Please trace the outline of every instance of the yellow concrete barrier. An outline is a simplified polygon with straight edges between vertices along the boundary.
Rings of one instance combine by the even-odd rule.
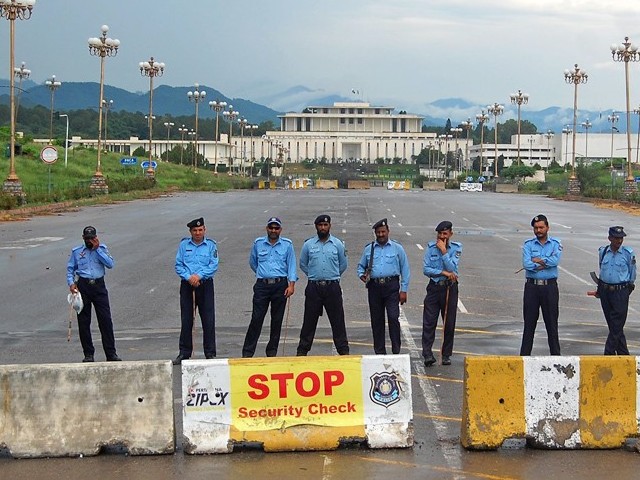
[[[368,180],[348,180],[348,183],[347,188],[350,189],[368,189],[370,188],[370,184]]]
[[[388,181],[387,185],[387,189],[392,190],[409,190],[411,185],[411,181],[407,180],[397,181]]]
[[[640,366],[636,357],[591,356],[539,357],[489,356],[485,357],[466,357],[465,362],[461,442],[466,449],[496,449],[508,438],[526,438],[528,444],[535,447],[558,449],[605,449],[622,447],[628,437],[638,437],[640,421],[638,398]]]
[[[12,365],[0,366],[0,403],[3,407],[3,413],[0,417],[0,445],[5,445],[14,458],[85,456],[98,455],[102,446],[117,445],[126,448],[131,455],[168,454],[175,451],[172,388],[172,365],[170,361],[143,361],[139,362],[106,362],[74,364]]]
[[[313,363],[304,357],[288,357],[249,359],[190,360],[182,362],[182,383],[184,448],[186,453],[230,453],[236,444],[259,442],[268,451],[324,450],[337,448],[343,439],[366,442],[370,448],[394,448],[413,446],[413,432],[410,364],[408,355],[379,356],[353,356],[313,357]]]
[[[316,189],[338,189],[338,181],[336,180],[317,180],[315,186]]]

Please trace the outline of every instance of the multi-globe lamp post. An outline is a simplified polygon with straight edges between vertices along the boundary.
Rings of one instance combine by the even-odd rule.
[[[238,122],[240,129],[241,140],[240,141],[240,169],[244,177],[245,169],[245,159],[246,153],[244,145],[244,130],[248,124],[248,120],[241,118]]]
[[[194,148],[195,150],[193,163],[194,173],[197,173],[198,149],[198,107],[200,102],[204,101],[206,95],[206,91],[199,89],[199,85],[197,82],[194,86],[194,91],[188,91],[187,95],[189,102],[193,101],[195,105],[195,135]]]
[[[584,128],[585,132],[585,154],[584,156],[585,160],[588,160],[588,135],[589,129],[593,127],[593,124],[589,121],[588,117],[584,122],[581,123],[581,126]]]
[[[102,131],[102,116],[104,93],[104,66],[106,57],[112,57],[116,56],[121,42],[117,39],[113,39],[106,36],[110,28],[106,25],[101,25],[101,37],[93,37],[88,39],[89,55],[100,57],[100,69],[99,108],[97,152],[97,162],[96,171],[91,181],[90,189],[95,193],[108,193],[108,187],[101,169],[101,153],[102,147],[101,143]]]
[[[497,120],[499,115],[503,114],[504,110],[504,106],[499,104],[497,102],[492,105],[489,105],[487,108],[489,114],[494,116],[494,154],[494,181],[496,181],[498,177],[498,124]]]
[[[23,80],[29,78],[30,74],[31,74],[31,70],[27,69],[25,62],[21,62],[21,67],[14,67],[14,75],[18,80],[18,92],[15,105],[15,118],[17,119],[19,107],[20,100],[22,92],[22,84]]]
[[[469,150],[470,132],[473,126],[473,124],[470,118],[465,121],[461,122],[461,125],[464,130],[466,130],[466,134],[465,157],[465,173],[468,175],[470,161],[469,163]]]
[[[544,136],[547,140],[548,157],[547,158],[547,171],[548,173],[550,162],[551,164],[551,156],[552,150],[551,152],[550,142],[553,137],[554,137],[554,133],[550,130],[546,130],[548,131],[544,134]]]
[[[456,168],[458,172],[463,169],[462,168],[461,163],[458,156],[458,138],[463,129],[459,127],[455,127],[450,129],[450,132],[453,133],[455,140],[455,153],[454,157],[455,157],[457,161],[456,164]]]
[[[521,142],[521,108],[522,104],[527,104],[529,100],[529,95],[518,90],[518,94],[511,94],[510,99],[511,103],[517,105],[517,162],[520,166],[521,162],[520,154]]]
[[[250,135],[250,146],[251,144],[250,153],[251,156],[250,161],[251,168],[250,173],[250,177],[253,177],[253,172],[255,160],[254,152],[253,131],[258,130],[259,126],[255,124],[251,124],[246,127],[249,131]]]
[[[476,114],[476,120],[481,128],[480,145],[479,168],[479,172],[480,176],[483,176],[483,158],[484,136],[484,127],[485,123],[489,121],[489,117],[483,109],[480,114]]]
[[[229,105],[227,110],[223,112],[223,117],[228,121],[229,125],[229,134],[228,138],[229,146],[229,172],[232,173],[234,164],[233,156],[232,135],[232,129],[233,123],[239,115],[238,111],[233,110],[233,105]]]
[[[152,160],[153,156],[152,154],[153,116],[153,81],[155,77],[159,77],[163,75],[165,67],[165,63],[155,61],[152,55],[149,60],[139,63],[139,68],[141,75],[149,78],[149,161],[148,169],[145,172],[145,176],[151,179],[155,179],[155,172],[152,165]]]
[[[215,149],[214,170],[214,174],[217,174],[218,164],[218,157],[219,135],[219,114],[227,107],[227,102],[215,100],[217,101],[210,101],[209,106],[215,113],[216,117],[215,136]]]
[[[184,123],[182,126],[178,128],[178,132],[179,132],[181,136],[181,140],[180,161],[181,166],[183,163],[183,154],[185,149],[184,146],[184,142],[185,136],[189,130],[185,127]]]
[[[574,85],[573,125],[572,132],[572,155],[571,166],[572,170],[568,182],[567,193],[571,195],[576,195],[580,193],[580,181],[577,179],[575,171],[576,144],[577,114],[578,85],[587,83],[588,79],[588,76],[585,70],[579,68],[578,64],[574,64],[573,68],[564,71],[564,78],[566,83]]]
[[[627,176],[625,182],[624,191],[625,195],[630,195],[636,192],[637,188],[631,169],[631,150],[630,113],[631,115],[630,98],[629,62],[635,62],[640,60],[640,55],[638,52],[638,47],[630,42],[628,37],[625,37],[624,41],[621,45],[613,44],[610,48],[613,60],[619,62],[624,62],[625,66],[625,83],[626,105],[626,126],[627,148]]]
[[[49,145],[52,145],[53,131],[53,123],[54,101],[54,95],[56,90],[62,85],[60,81],[56,80],[56,76],[52,74],[52,77],[46,80],[45,84],[50,91],[50,122],[49,141]]]
[[[10,171],[3,185],[3,191],[12,195],[19,197],[24,197],[21,183],[15,171],[15,138],[16,134],[15,99],[15,61],[14,57],[15,45],[15,20],[28,20],[31,16],[33,8],[35,4],[35,0],[2,0],[0,3],[0,17],[6,18],[10,23],[10,38],[9,47],[10,69],[9,69],[10,81]]]
[[[613,172],[613,167],[614,145],[614,132],[619,130],[615,125],[619,120],[619,116],[614,110],[609,116],[608,114],[607,120],[611,125],[611,139],[610,162],[610,167]]]
[[[166,160],[169,161],[170,143],[170,134],[171,128],[176,124],[173,122],[164,122],[163,124],[167,129],[167,137],[166,156]]]
[[[104,139],[105,149],[104,147],[105,152],[109,152],[108,145],[108,117],[109,112],[113,106],[113,100],[109,100],[103,99],[104,119]]]

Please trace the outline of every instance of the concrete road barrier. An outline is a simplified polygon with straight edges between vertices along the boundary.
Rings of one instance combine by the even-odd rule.
[[[401,181],[395,180],[397,181],[388,181],[387,184],[387,189],[390,190],[409,190],[411,186],[411,181],[409,180],[399,180]]]
[[[350,189],[370,189],[370,182],[367,180],[348,180],[348,183],[347,188]]]
[[[506,184],[499,183],[495,184],[495,192],[498,193],[518,193],[518,185],[514,184]]]
[[[184,451],[191,454],[232,452],[235,444],[261,443],[265,451],[327,450],[338,448],[341,442],[364,441],[372,448],[390,448],[409,447],[413,445],[412,403],[409,355],[380,356],[345,356],[323,357],[288,357],[249,359],[190,360],[182,362],[182,380]]]
[[[461,441],[464,447],[471,449],[496,449],[508,438],[526,438],[528,444],[535,447],[558,449],[605,449],[622,447],[628,437],[637,437],[640,432],[640,398],[638,376],[640,369],[637,357],[613,356],[582,356],[548,357],[487,356],[481,357],[467,357],[465,361],[463,411]]]
[[[423,190],[430,191],[444,191],[445,189],[445,182],[432,182],[427,181],[423,182]]]
[[[168,454],[175,451],[172,391],[172,366],[170,361],[147,361],[143,362],[107,362],[76,364],[0,365],[0,405],[4,406],[0,420],[0,445],[5,446],[14,458],[84,456],[97,455],[103,446],[118,446],[126,448],[131,455]]]
[[[338,180],[316,180],[315,187],[317,189],[338,189]]]

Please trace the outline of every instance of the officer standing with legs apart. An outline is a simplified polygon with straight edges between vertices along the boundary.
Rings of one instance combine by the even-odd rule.
[[[561,355],[558,330],[559,304],[559,292],[557,283],[558,269],[562,254],[562,246],[560,240],[548,235],[549,227],[546,215],[538,215],[532,219],[531,223],[535,237],[525,241],[522,248],[522,263],[526,278],[524,290],[523,305],[524,330],[520,352],[520,355],[526,356],[531,355],[536,327],[541,308],[547,333],[550,355]]]
[[[430,278],[426,291],[426,296],[424,300],[422,339],[422,353],[424,360],[424,364],[428,367],[436,363],[436,359],[432,351],[438,319],[440,313],[444,320],[441,365],[451,365],[451,357],[453,348],[458,298],[458,266],[462,251],[462,243],[451,241],[453,234],[451,221],[442,221],[436,226],[437,240],[429,242],[424,255],[423,266],[423,274]]]
[[[340,277],[347,268],[348,264],[344,242],[330,234],[331,222],[330,215],[319,215],[315,220],[317,235],[305,241],[300,254],[300,268],[308,276],[308,283],[305,289],[305,296],[304,315],[297,352],[297,356],[306,356],[312,345],[314,338],[319,317],[322,313],[323,308],[326,310],[332,330],[334,344],[339,355],[349,355],[349,347],[345,324],[342,291],[340,285]]]
[[[192,356],[193,344],[192,332],[196,305],[201,319],[203,331],[203,346],[206,359],[216,358],[214,285],[213,278],[218,268],[218,254],[217,245],[214,240],[205,237],[206,228],[202,217],[187,223],[191,237],[184,238],[180,243],[176,254],[175,271],[181,279],[180,291],[181,329],[179,344],[179,354],[173,362],[176,366]]]
[[[614,226],[609,229],[608,239],[610,244],[599,248],[599,261],[600,273],[597,291],[587,293],[600,298],[601,305],[608,327],[609,331],[604,350],[604,355],[629,355],[625,336],[623,331],[627,317],[629,302],[629,296],[635,287],[636,271],[636,259],[632,248],[621,245],[626,235],[622,226]]]
[[[270,304],[271,310],[270,338],[266,348],[266,357],[276,357],[280,338],[282,323],[288,298],[293,295],[297,278],[296,267],[296,257],[291,240],[281,236],[282,223],[277,217],[273,217],[268,220],[266,228],[267,235],[257,238],[254,242],[249,259],[249,265],[256,275],[256,282],[253,288],[253,304],[251,320],[246,335],[242,351],[242,357],[253,357],[261,332],[265,316]]]
[[[91,335],[91,307],[93,303],[102,339],[102,343],[107,361],[121,361],[116,352],[115,341],[108,294],[104,279],[105,268],[111,269],[115,264],[105,244],[100,244],[96,230],[93,226],[86,226],[83,231],[84,245],[73,248],[70,255],[67,266],[67,281],[69,289],[72,293],[80,292],[84,307],[77,315],[80,339],[84,354],[83,362],[94,362],[94,355],[95,351]]]
[[[401,335],[399,319],[400,310],[399,305],[406,303],[410,276],[410,269],[405,250],[399,243],[389,239],[389,229],[386,217],[372,225],[377,240],[372,242],[365,247],[357,268],[357,273],[360,279],[365,283],[368,290],[368,300],[373,338],[374,350],[376,354],[386,355],[385,338],[385,309],[387,314],[389,327],[389,334],[393,354],[400,354],[401,342]]]

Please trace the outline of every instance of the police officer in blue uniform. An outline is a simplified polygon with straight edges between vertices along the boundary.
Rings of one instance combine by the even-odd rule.
[[[635,255],[632,249],[622,245],[625,235],[623,226],[614,226],[609,229],[608,239],[610,244],[599,248],[599,261],[600,273],[597,291],[591,293],[600,298],[601,305],[608,327],[609,331],[604,350],[604,355],[629,355],[625,335],[623,330],[625,325],[628,311],[629,297],[635,287],[636,271],[636,262]]]
[[[331,222],[331,217],[325,214],[318,216],[315,220],[315,224],[317,235],[305,241],[300,254],[300,268],[308,276],[308,281],[305,291],[305,300],[303,321],[297,352],[297,356],[306,356],[311,348],[315,334],[318,320],[324,308],[327,313],[332,330],[334,344],[339,355],[349,355],[349,347],[345,324],[342,291],[340,285],[340,277],[347,268],[348,264],[344,243],[338,238],[330,234]]]
[[[425,366],[429,367],[437,362],[432,350],[439,314],[443,314],[444,326],[443,341],[441,353],[441,365],[451,365],[451,357],[453,348],[458,298],[459,261],[463,250],[462,244],[451,240],[453,234],[451,221],[442,221],[436,226],[437,240],[429,242],[423,258],[423,272],[430,280],[426,288],[423,311],[422,352]]]
[[[360,279],[365,283],[368,290],[368,300],[373,338],[374,350],[376,354],[386,355],[385,338],[385,309],[387,313],[389,328],[389,334],[393,354],[400,354],[401,342],[401,335],[399,319],[400,310],[399,305],[406,303],[410,276],[410,269],[405,250],[399,243],[389,239],[389,226],[386,218],[375,223],[372,227],[377,240],[365,246],[357,268],[357,273]]]
[[[114,265],[114,261],[105,244],[100,243],[95,227],[87,226],[83,230],[84,245],[78,246],[72,249],[67,265],[67,283],[72,293],[80,292],[84,306],[77,316],[80,339],[84,354],[83,362],[94,362],[94,355],[95,351],[92,339],[90,326],[91,322],[91,304],[94,307],[102,339],[102,343],[107,361],[121,361],[116,352],[115,341],[108,292],[104,282],[105,268],[111,269]]]
[[[253,357],[261,332],[265,316],[270,304],[271,312],[270,337],[266,347],[266,357],[276,357],[280,338],[282,323],[288,298],[294,294],[295,284],[297,280],[295,252],[291,240],[280,236],[282,227],[280,219],[274,216],[268,220],[266,228],[267,235],[257,238],[254,242],[249,259],[249,265],[256,275],[256,282],[253,288],[253,304],[251,320],[246,334],[242,352],[243,357]]]
[[[559,239],[548,236],[549,226],[546,215],[538,215],[530,221],[535,237],[525,241],[522,250],[522,264],[526,277],[524,290],[523,305],[524,329],[521,347],[520,355],[527,356],[531,354],[536,326],[541,308],[547,333],[550,355],[561,355],[558,330],[559,304],[559,293],[557,281],[558,269],[562,254],[562,245]]]
[[[197,307],[201,319],[203,331],[203,346],[206,359],[216,358],[214,284],[213,279],[218,267],[218,253],[216,241],[206,237],[206,230],[204,219],[200,217],[187,223],[191,236],[181,240],[176,254],[175,271],[181,280],[180,289],[181,330],[179,344],[179,354],[173,363],[177,365],[191,357],[193,350],[192,328],[195,317],[195,308]]]

